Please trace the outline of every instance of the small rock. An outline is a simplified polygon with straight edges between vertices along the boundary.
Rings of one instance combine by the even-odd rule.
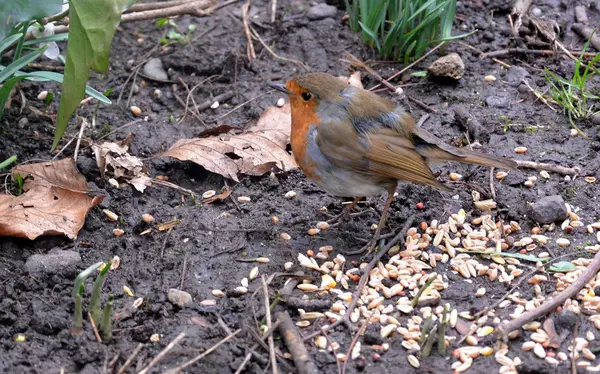
[[[568,212],[564,201],[562,197],[558,195],[554,195],[545,197],[537,201],[530,209],[529,213],[531,218],[538,223],[543,224],[549,224],[555,222],[563,221],[568,218]]]
[[[322,3],[313,6],[308,10],[307,15],[308,19],[312,21],[321,20],[327,18],[332,18],[336,16],[337,12],[337,7],[333,6]]]
[[[177,306],[181,308],[183,308],[192,304],[192,296],[188,293],[187,292],[172,288],[173,289],[169,289],[168,294],[167,296],[170,302]]]
[[[488,106],[498,108],[504,108],[508,107],[509,102],[507,98],[506,97],[492,96],[488,96],[485,101]]]
[[[381,338],[380,330],[377,326],[377,324],[369,324],[363,336],[363,340],[365,344],[370,345],[380,345],[383,341],[382,336]]]
[[[78,252],[66,250],[53,249],[46,254],[37,254],[29,257],[26,262],[25,267],[30,274],[40,273],[53,274],[60,274],[65,273],[66,269],[77,266],[82,262],[80,254]]]
[[[459,80],[463,76],[465,69],[464,63],[461,58],[457,53],[451,53],[436,60],[428,67],[428,71],[433,75],[439,77],[445,77],[454,79]]]
[[[591,120],[592,123],[596,125],[600,125],[600,114],[597,113],[597,114],[592,115]]]
[[[529,72],[525,69],[519,66],[512,65],[507,71],[503,79],[510,85],[514,87],[518,87],[524,79],[530,76]]]
[[[164,81],[168,80],[168,76],[163,66],[162,60],[159,58],[152,58],[143,66],[143,73],[150,79],[158,81]]]
[[[22,117],[18,122],[17,124],[19,129],[22,129],[28,126],[29,122],[30,121],[26,118],[28,117]]]

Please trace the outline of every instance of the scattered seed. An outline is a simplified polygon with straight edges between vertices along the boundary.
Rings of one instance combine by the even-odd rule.
[[[293,262],[287,262],[284,264],[284,268],[286,271],[290,271],[293,267]]]
[[[246,287],[242,286],[239,286],[233,289],[234,294],[239,295],[243,295],[248,293],[248,289]]]
[[[515,150],[514,151],[519,154],[523,154],[527,152],[527,148],[523,146],[522,146],[515,148]]]
[[[568,239],[564,238],[560,238],[556,240],[557,245],[558,245],[562,247],[566,247],[570,245],[570,241]]]
[[[381,331],[380,333],[382,338],[386,338],[390,336],[396,329],[396,326],[392,324],[388,324],[390,325],[382,326]]]
[[[544,178],[545,179],[549,179],[550,177],[549,173],[545,170],[541,170],[543,171],[540,171],[540,176]]]
[[[473,346],[477,346],[478,342],[478,341],[473,335],[469,335],[465,340],[465,342],[469,345]]]
[[[536,343],[534,346],[533,351],[535,355],[542,359],[546,357],[546,352],[544,348],[540,343]]]
[[[305,283],[297,285],[297,288],[305,292],[315,292],[319,290],[319,287],[313,284],[303,284]]]
[[[278,217],[274,215],[270,217],[272,218],[271,219],[274,224],[278,224],[280,221]]]
[[[142,221],[145,223],[150,223],[154,221],[154,217],[150,214],[147,213],[142,215]]]
[[[310,236],[312,236],[316,235],[320,233],[320,229],[316,228],[309,228],[311,229],[307,230],[307,234]]]
[[[489,82],[491,82],[496,81],[496,77],[492,75],[488,75],[484,77],[485,80]]]
[[[535,185],[534,184],[532,181],[528,180],[524,182],[524,185],[529,188],[531,188]]]
[[[458,181],[462,179],[462,175],[457,173],[453,173],[453,172],[449,174],[449,178],[453,181]]]
[[[110,271],[111,270],[116,270],[120,265],[120,261],[121,261],[119,256],[115,255],[111,261]]]
[[[289,191],[284,195],[286,199],[292,199],[296,197],[297,195],[295,191]]]
[[[135,296],[134,295],[134,294],[131,289],[127,286],[123,286],[123,290],[125,294],[131,297]]]
[[[413,355],[408,355],[408,357],[407,358],[410,365],[416,368],[418,368],[420,367],[420,363],[418,359]]]
[[[252,268],[249,274],[249,279],[252,280],[256,279],[259,273],[259,271],[258,267],[253,267],[255,268]]]
[[[324,336],[320,335],[316,337],[315,337],[314,341],[315,345],[316,346],[321,349],[326,349],[328,344],[327,341],[327,340]]]
[[[576,136],[578,133],[579,132],[575,129],[571,129],[570,132],[570,136]]]
[[[290,240],[292,239],[290,235],[286,233],[281,233],[280,236],[281,239],[286,240]]]
[[[595,183],[597,179],[597,178],[589,176],[585,176],[587,177],[584,177],[584,180],[589,183]]]
[[[208,190],[203,193],[202,196],[203,199],[207,199],[212,197],[216,195],[216,191],[214,190]]]
[[[211,291],[212,295],[216,297],[224,297],[225,295],[225,294],[222,290],[216,289],[215,289]]]
[[[503,171],[499,171],[498,173],[497,171],[495,178],[496,176],[496,179],[501,181],[501,180],[505,179],[505,178],[508,174],[508,173]]]
[[[132,106],[131,105],[130,110],[133,116],[138,117],[140,116],[142,112],[140,108],[136,106]]]
[[[327,222],[323,221],[319,222],[318,222],[316,226],[317,228],[318,229],[322,231],[327,230],[329,228],[329,224]]]
[[[249,203],[251,200],[251,198],[247,196],[240,196],[237,198],[238,202],[243,203]]]
[[[285,103],[285,102],[284,98],[279,98],[276,104],[278,108],[279,107],[283,107]]]
[[[123,236],[125,232],[123,231],[125,230],[119,229],[118,228],[113,230],[113,234],[118,237],[119,237]]]
[[[118,219],[118,215],[115,213],[107,209],[103,209],[103,213],[106,215],[109,220],[113,221],[117,221]]]
[[[482,287],[483,288],[479,288],[476,292],[476,296],[480,297],[484,295],[485,295],[486,291],[486,289]]]
[[[151,342],[156,343],[160,341],[160,335],[157,333],[155,333],[151,335],[150,340]]]
[[[144,299],[140,297],[136,299],[132,305],[133,308],[137,309],[142,305],[144,300],[142,300]]]
[[[307,320],[303,320],[296,322],[296,326],[303,328],[307,327],[311,325],[311,322]]]
[[[46,99],[48,95],[48,91],[44,90],[39,93],[37,97],[38,99],[43,101],[46,100]]]
[[[525,351],[529,351],[533,349],[535,347],[536,343],[533,341],[527,341],[522,344],[522,350]]]
[[[217,101],[215,101],[215,103],[214,101],[210,107],[212,109],[217,109],[220,105],[221,104]]]
[[[263,263],[267,263],[271,260],[269,258],[263,257],[258,257],[256,260],[256,262]]]
[[[249,283],[248,278],[244,277],[241,281],[241,285],[247,288]]]

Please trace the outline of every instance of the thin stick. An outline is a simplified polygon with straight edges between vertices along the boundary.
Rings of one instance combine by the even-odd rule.
[[[342,374],[345,374],[346,370],[347,364],[351,357],[351,353],[359,338],[364,332],[369,324],[369,320],[368,319],[364,321],[364,322],[360,329],[357,331],[350,344],[346,354],[346,358],[342,366]]]
[[[116,374],[124,374],[131,364],[132,364],[133,360],[145,345],[143,343],[139,343],[135,350],[132,353],[127,359],[124,364],[119,370]]]
[[[300,61],[295,59],[283,57],[276,54],[263,40],[255,29],[251,26],[250,27],[251,32],[252,31],[253,35],[272,56],[277,59],[284,61],[293,63],[299,66],[305,70],[308,71],[311,69],[306,65]]]
[[[570,298],[575,296],[586,284],[594,278],[600,269],[600,252],[597,252],[592,261],[588,266],[587,270],[577,278],[578,279],[566,289],[554,297],[546,301],[538,307],[528,312],[523,314],[518,318],[509,322],[501,324],[496,330],[496,334],[499,336],[505,336],[511,332],[521,327],[528,322],[546,314],[552,311],[557,307],[564,304],[565,301]]]
[[[265,92],[238,105],[226,113],[210,121],[209,122],[209,123],[213,123],[218,121],[228,116],[242,107],[253,101],[254,101],[270,93],[271,92]]]
[[[567,54],[561,50],[539,50],[535,49],[515,48],[508,48],[480,54],[479,57],[483,59],[484,58],[493,58],[502,57],[513,54],[524,54],[539,55],[548,56],[560,54]],[[597,54],[592,52],[587,52],[582,55],[588,58],[592,58]],[[569,53],[574,54],[580,54],[580,51],[569,51]]]
[[[352,296],[352,300],[343,319],[340,319],[333,323],[325,326],[313,333],[305,337],[304,336],[304,341],[311,339],[321,334],[321,332],[334,328],[343,323],[349,328],[352,326],[349,318],[352,311],[355,307],[361,295],[365,285],[369,277],[369,273],[386,254],[393,247],[399,242],[401,247],[404,245],[406,233],[414,221],[416,215],[412,215],[405,221],[403,229],[373,258],[365,268],[358,285]]]
[[[185,332],[182,332],[169,343],[147,366],[137,374],[144,374],[148,373],[151,368],[155,365],[176,345],[186,336]]]
[[[73,157],[75,162],[76,160],[77,162],[78,153],[80,146],[80,145],[84,130],[88,123],[86,119],[84,118],[82,118],[82,122],[78,138],[77,139],[77,140]]]
[[[97,340],[98,340],[99,343],[102,343],[102,340],[100,336],[94,320],[93,319],[90,312],[88,312],[88,317],[93,330]]]
[[[442,42],[436,46],[429,51],[421,57],[388,78],[387,77],[387,81],[390,81],[394,79],[399,76],[412,67],[423,60],[438,49],[443,45],[446,43]],[[382,84],[378,84],[370,89],[370,91],[372,91],[380,87],[381,85]]]
[[[382,77],[376,72],[360,60],[355,56],[348,52],[346,52],[346,56],[350,57],[350,62],[355,65],[366,70],[368,74],[369,74],[378,80],[389,89],[393,92],[397,91],[395,86],[394,86]]]
[[[494,201],[496,200],[496,193],[494,183],[494,167],[491,167],[489,173],[489,183],[491,195]]]
[[[180,286],[179,290],[183,290],[184,283],[187,264],[187,253],[184,257],[184,259],[182,269]]]
[[[171,1],[160,2],[148,3],[142,3],[134,4],[123,13],[129,13],[143,11],[160,9],[167,8],[184,4],[190,1],[188,0],[175,0]]]
[[[52,159],[53,160],[57,159],[62,153],[65,149],[69,147],[70,145],[76,138],[71,138],[67,143]]]
[[[261,283],[263,292],[265,312],[265,317],[267,326],[269,329],[272,327],[271,318],[270,302],[269,298],[268,287],[264,275],[261,275]],[[273,374],[278,374],[277,361],[274,346],[274,340],[272,334],[268,338],[269,352],[271,361],[271,365]]]
[[[266,331],[262,337],[260,337],[261,342],[265,342],[263,341],[269,336],[278,328],[281,323],[281,320],[277,319],[273,324],[271,328]],[[244,360],[241,364],[236,371],[236,374],[238,374],[242,372],[245,366],[249,360],[244,359]],[[255,343],[249,350],[251,355],[253,351],[259,347],[259,343]]]
[[[576,353],[575,347],[576,343],[575,343],[578,336],[580,320],[577,318],[574,328],[573,333],[572,342],[571,342],[573,349],[570,356],[570,363],[571,373],[573,374],[577,374],[576,360],[576,356],[577,352]]]
[[[204,352],[193,359],[188,361],[174,369],[167,371],[168,374],[175,374],[180,372],[187,367],[195,363],[211,353],[220,346],[237,335],[239,333],[243,330],[239,329],[233,333],[229,335]],[[140,372],[139,374],[144,374]]]
[[[342,374],[342,369],[340,365],[340,363],[337,357],[337,351],[333,344],[333,343],[329,337],[329,336],[326,331],[322,331],[323,335],[326,339],[331,350],[334,358],[335,358],[338,371],[338,374]]]
[[[257,58],[256,56],[252,40],[252,38],[249,26],[248,16],[250,5],[250,0],[248,0],[242,7],[242,19],[245,33],[247,41],[247,57],[250,62]]]
[[[303,342],[303,339],[297,331],[296,328],[287,311],[277,313],[277,317],[280,322],[279,331],[283,337],[287,347],[292,355],[298,374],[318,374],[319,370],[318,369],[312,360]]]
[[[516,160],[518,168],[532,169],[539,170],[544,170],[557,173],[563,175],[578,175],[581,171],[579,167],[575,167],[571,168],[562,166],[545,163],[540,163],[532,161],[528,161]]]
[[[556,109],[551,106],[543,95],[538,92],[531,87],[527,80],[523,79],[522,81],[535,96],[546,105],[553,111],[556,112]]]

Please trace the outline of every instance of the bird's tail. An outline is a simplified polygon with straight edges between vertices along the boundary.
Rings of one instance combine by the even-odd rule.
[[[454,148],[450,150],[443,149],[435,145],[431,145],[429,146],[419,147],[418,152],[429,161],[453,161],[506,169],[517,169],[517,164],[514,160],[480,153],[465,149],[460,149]]]

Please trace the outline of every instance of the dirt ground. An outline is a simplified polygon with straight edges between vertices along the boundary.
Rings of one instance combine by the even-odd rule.
[[[195,373],[235,373],[256,340],[250,332],[266,314],[261,295],[251,296],[261,287],[260,278],[250,281],[248,294],[215,298],[212,290],[233,291],[256,265],[265,276],[284,271],[285,262],[294,262],[294,271],[299,270],[297,254],[331,244],[336,254],[361,248],[379,214],[363,215],[311,238],[306,230],[327,217],[319,209],[324,206],[334,215],[342,209],[342,199],[324,194],[299,171],[262,177],[245,177],[237,184],[191,163],[155,157],[179,139],[193,137],[224,123],[242,131],[282,96],[269,90],[265,83],[285,80],[300,73],[297,65],[274,58],[257,42],[257,59],[249,63],[246,56],[246,41],[239,15],[241,4],[234,4],[207,18],[182,17],[176,24],[185,31],[190,23],[197,26],[188,44],[172,43],[154,50],[163,32],[153,22],[123,24],[113,43],[109,74],[93,76],[89,84],[101,91],[113,88],[113,103],[124,89],[121,105],[101,105],[94,128],[88,127],[84,136],[95,140],[134,119],[125,105],[131,85],[123,86],[135,65],[150,57],[160,57],[173,82],[180,78],[191,87],[211,77],[194,92],[198,104],[223,93],[234,92],[234,97],[217,108],[201,111],[202,124],[189,114],[182,123],[172,122],[184,113],[171,88],[174,83],[160,83],[137,76],[138,92],[131,96],[131,105],[137,105],[148,119],[109,134],[107,140],[120,140],[133,133],[132,154],[144,159],[151,176],[167,176],[169,181],[199,194],[231,186],[234,198],[206,206],[177,190],[153,185],[142,194],[125,184],[118,190],[101,178],[91,149],[85,141],[77,162],[81,173],[107,195],[101,206],[92,210],[75,241],[53,236],[30,241],[0,237],[0,371],[6,373],[116,373],[140,343],[144,344],[127,373],[138,372],[182,331],[187,335],[150,372],[157,373],[177,366],[216,344],[228,334],[218,319],[231,331],[243,331],[186,370]],[[600,177],[600,126],[583,120],[577,124],[587,136],[571,136],[567,117],[540,102],[520,82],[519,75],[526,71],[531,87],[548,88],[543,75],[544,66],[567,77],[575,64],[565,56],[512,55],[498,58],[505,63],[525,70],[511,71],[491,59],[479,59],[477,50],[488,52],[514,46],[507,19],[510,9],[506,1],[460,1],[455,34],[476,29],[481,31],[449,46],[446,52],[459,52],[466,66],[464,77],[455,83],[405,75],[406,94],[436,111],[427,111],[412,101],[393,98],[417,119],[430,115],[422,126],[450,144],[464,145],[466,130],[455,120],[453,106],[462,105],[481,122],[485,135],[478,139],[484,153],[581,168],[581,176]],[[342,53],[350,51],[386,77],[401,69],[403,64],[380,61],[341,20],[345,12],[340,9],[334,17],[310,22],[304,14],[311,4],[295,0],[278,1],[278,22],[270,25],[267,1],[256,1],[253,24],[265,42],[279,55],[303,61],[313,70],[348,76],[351,70]],[[439,178],[456,190],[444,194],[422,186],[400,184],[391,211],[388,228],[398,229],[409,216],[416,214],[416,222],[444,221],[463,208],[470,217],[477,217],[470,193],[476,188],[485,198],[491,195],[489,169],[455,164],[438,165]],[[526,234],[536,225],[527,215],[528,205],[547,195],[561,195],[587,224],[600,220],[598,183],[588,183],[581,177],[569,181],[554,172],[547,181],[534,170],[516,170],[501,182],[494,180],[499,217],[518,222]],[[98,342],[86,321],[84,336],[75,339],[69,332],[74,308],[72,286],[78,272],[96,262],[109,260],[116,255],[122,260],[118,269],[109,273],[104,289],[115,296],[115,310],[127,315],[115,322],[114,339],[108,344]],[[52,118],[26,107],[21,114],[15,104],[0,123],[0,161],[16,153],[20,162],[49,159],[54,128]],[[348,361],[347,372],[398,373],[436,372],[450,373],[453,359],[434,352],[415,369],[408,365],[400,334],[384,340],[391,346],[385,353],[362,341],[361,359]],[[439,303],[474,314],[504,295],[511,285],[477,277],[468,282],[441,263],[436,270],[449,284]],[[574,2],[547,0],[534,3],[544,18],[556,21],[561,28],[560,39],[569,50],[580,50],[584,42],[572,32]],[[30,275],[25,266],[28,257],[54,250],[70,250],[80,253],[83,262]],[[521,358],[520,373],[565,373],[570,370],[569,361],[554,366],[520,349],[522,340],[516,339],[508,347]],[[568,235],[572,245],[563,249],[552,243],[531,253],[548,251],[555,257],[594,243],[596,239],[580,227]],[[321,374],[338,372],[335,357],[308,341],[306,345]],[[158,223],[180,218],[181,222],[170,231],[139,235],[149,227],[140,220],[143,213],[151,213]],[[42,90],[58,91],[58,85],[28,83],[22,86],[29,105],[44,110],[36,95]],[[179,288],[191,294],[194,305],[180,309],[167,299],[168,289]],[[475,360],[470,373],[497,372],[500,367],[493,355]],[[354,336],[342,325],[329,333],[330,339],[340,344],[339,352],[345,352]],[[255,356],[242,372],[261,373],[268,364]],[[384,196],[370,198],[362,207],[381,212]],[[422,71],[440,55],[437,51],[408,71]],[[272,299],[283,285],[286,278],[275,277],[269,287]],[[587,7],[591,25],[600,25],[600,11]],[[96,105],[79,108],[78,115],[90,119]],[[112,223],[101,210],[107,207],[123,219]],[[532,287],[525,282],[518,290],[523,297],[533,297]],[[280,302],[274,310],[288,310],[296,322],[298,311]],[[583,319],[578,333],[599,333]],[[143,307],[126,314],[136,297],[144,298]],[[80,131],[72,124],[60,147]],[[541,285],[548,296],[556,289],[552,280]],[[459,182],[448,181],[449,171],[464,175]],[[529,176],[539,176],[532,189],[523,185]],[[316,322],[300,332],[307,335],[325,322]],[[269,263],[239,261],[259,257],[269,257]],[[282,340],[275,333],[278,350],[288,352]],[[220,118],[235,106],[253,99],[237,111]],[[363,73],[366,88],[378,83]],[[529,152],[519,156],[513,149],[525,145]],[[484,297],[473,297],[479,287],[488,289]],[[239,195],[251,197],[250,203],[237,203]],[[123,294],[124,285],[135,292],[135,298]],[[202,300],[216,300],[216,306],[201,306]],[[126,231],[121,238],[112,234],[116,227]],[[296,199],[285,199],[285,192],[296,191]],[[16,334],[25,334],[26,342],[15,342]],[[56,114],[57,99],[46,112]],[[268,352],[259,347],[260,358],[268,359]],[[180,84],[176,94],[185,98],[185,90]],[[566,352],[572,335],[559,348]],[[75,147],[69,146],[63,156],[71,156]],[[501,318],[508,318],[509,310],[497,312]],[[160,342],[150,342],[152,334],[159,334]],[[484,79],[488,74],[498,78],[493,83]],[[159,100],[153,94],[157,88],[163,92]],[[285,231],[293,240],[279,238]],[[270,218],[274,215],[280,219],[276,226]],[[357,255],[346,261],[361,261]],[[459,336],[453,328],[447,335]],[[92,291],[88,281],[86,295]],[[423,201],[424,209],[415,209]]]

